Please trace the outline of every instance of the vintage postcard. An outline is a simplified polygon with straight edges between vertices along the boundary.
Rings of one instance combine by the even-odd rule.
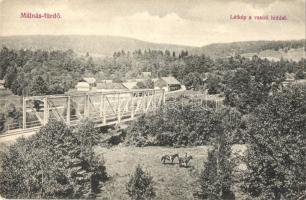
[[[306,0],[75,0],[0,0],[0,199],[69,199],[142,200],[147,199],[170,200],[200,199],[213,200],[306,200],[306,13]]]

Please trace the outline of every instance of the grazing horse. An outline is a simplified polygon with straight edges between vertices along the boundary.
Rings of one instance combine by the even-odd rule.
[[[171,155],[165,155],[161,157],[161,160],[164,165],[166,161],[167,160],[171,161],[172,165],[174,160],[177,156],[179,159],[179,155],[178,154],[175,154]]]
[[[189,162],[190,162],[191,158],[192,160],[193,158],[191,155],[187,156],[187,155],[184,157],[179,157],[179,165],[180,167],[184,166],[187,167]]]

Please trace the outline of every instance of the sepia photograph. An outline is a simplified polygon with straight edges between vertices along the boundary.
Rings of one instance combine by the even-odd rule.
[[[306,0],[0,0],[0,199],[87,199],[120,200],[306,200]]]

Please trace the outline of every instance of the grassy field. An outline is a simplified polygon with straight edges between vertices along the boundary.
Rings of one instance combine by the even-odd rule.
[[[99,155],[103,155],[105,162],[107,173],[112,178],[104,185],[100,194],[98,194],[98,199],[129,199],[129,198],[126,192],[126,184],[129,179],[129,175],[133,173],[137,165],[139,164],[154,177],[156,192],[156,199],[176,200],[183,199],[194,199],[193,194],[199,190],[197,180],[200,172],[203,168],[203,163],[207,158],[207,153],[210,147],[204,146],[199,147],[181,148],[151,147],[125,147],[115,146],[117,147],[107,148],[97,147],[96,151]],[[193,160],[191,160],[189,168],[179,167],[177,159],[174,164],[162,164],[160,160],[161,156],[165,154],[173,154],[178,152],[182,157],[186,153],[193,156]],[[235,151],[238,149],[244,149],[238,146]]]

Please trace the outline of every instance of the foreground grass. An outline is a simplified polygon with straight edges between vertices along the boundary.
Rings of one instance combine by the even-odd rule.
[[[154,179],[156,192],[156,199],[193,199],[193,193],[195,192],[196,182],[196,178],[192,176],[202,169],[203,163],[207,156],[208,147],[178,148],[150,147],[145,147],[141,148],[137,147],[115,147],[108,149],[99,147],[95,150],[99,154],[103,154],[106,164],[107,173],[111,176],[111,180],[107,182],[98,198],[107,199],[129,199],[128,195],[127,195],[125,186],[129,179],[129,175],[133,173],[137,165],[139,164],[146,170],[150,172]],[[174,162],[174,165],[169,164],[163,165],[160,160],[161,156],[165,154],[179,153],[182,157],[187,153],[195,158],[190,163],[190,168],[180,168],[177,163],[178,163],[177,158]]]
[[[129,199],[125,186],[129,179],[129,175],[133,173],[137,165],[140,164],[145,170],[150,172],[154,179],[156,192],[156,199],[178,200],[181,199],[194,199],[193,194],[199,190],[197,180],[200,172],[203,168],[203,163],[207,158],[209,147],[205,146],[198,147],[182,148],[152,147],[123,147],[118,146],[107,149],[108,148],[97,147],[96,150],[97,154],[102,154],[106,163],[105,164],[107,172],[111,178],[103,187],[101,192],[97,198],[102,199]],[[169,164],[163,165],[160,160],[161,156],[165,154],[173,154],[176,153],[183,157],[186,153],[193,156],[189,168],[180,168],[177,163],[178,163],[177,159],[175,160],[173,165]]]
[[[193,194],[200,190],[197,181],[200,173],[203,168],[203,163],[207,158],[209,147],[205,146],[185,148],[150,147],[130,147],[116,146],[111,148],[95,147],[96,154],[103,156],[105,163],[107,173],[111,178],[101,187],[102,191],[97,195],[97,199],[114,200],[129,199],[126,189],[126,183],[128,182],[130,174],[134,172],[137,165],[140,164],[144,170],[149,171],[152,176],[155,183],[154,185],[156,190],[156,199],[162,200],[163,199],[170,200],[191,199],[195,199]],[[161,156],[165,154],[173,154],[176,153],[183,157],[186,153],[193,156],[189,168],[180,168],[178,165],[178,161],[176,158],[173,165],[169,164],[163,165],[160,160]],[[233,148],[233,152],[245,151],[245,146],[241,145],[235,145]],[[236,192],[236,199],[245,199],[245,197],[239,194],[239,190],[237,186],[233,188]]]

